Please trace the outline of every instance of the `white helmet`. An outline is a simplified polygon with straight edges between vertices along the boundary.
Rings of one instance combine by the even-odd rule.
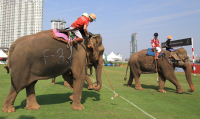
[[[82,16],[89,17],[88,13],[83,13]]]

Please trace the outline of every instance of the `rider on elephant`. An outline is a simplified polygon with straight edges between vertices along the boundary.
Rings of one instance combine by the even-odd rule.
[[[152,49],[153,48],[157,49],[156,50],[156,55],[155,59],[160,59],[158,57],[161,51],[160,42],[158,38],[158,33],[154,33],[154,39],[151,40]]]
[[[82,28],[84,30],[85,34],[85,35],[88,39],[89,35],[89,33],[87,29],[87,28],[89,24],[89,22],[92,22],[96,20],[96,15],[92,13],[93,14],[88,15],[87,13],[83,13],[81,17],[78,17],[78,19],[70,25],[70,30],[72,30],[72,32],[79,38],[72,42],[82,41],[83,40],[83,36],[81,34],[79,30],[80,29]]]
[[[172,36],[168,36],[166,42],[166,50],[172,52],[170,51],[174,51],[174,50],[171,46],[170,41],[171,43]]]

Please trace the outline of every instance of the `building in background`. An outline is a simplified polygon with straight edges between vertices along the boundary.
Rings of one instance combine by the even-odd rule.
[[[138,35],[139,34],[135,33],[131,35],[130,48],[130,55],[131,55],[137,52],[137,47]]]
[[[59,18],[58,20],[51,20],[51,29],[65,29],[66,27],[66,22],[63,18],[62,22]]]
[[[0,47],[10,47],[13,42],[17,39],[22,36],[34,34],[38,32],[42,31],[43,17],[43,8],[44,0],[0,0]]]

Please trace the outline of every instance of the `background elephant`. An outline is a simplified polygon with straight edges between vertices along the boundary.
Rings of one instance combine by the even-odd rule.
[[[180,67],[184,69],[187,81],[190,87],[191,88],[187,91],[193,92],[194,90],[194,86],[192,82],[191,73],[190,61],[188,56],[186,50],[182,48],[178,49],[174,50],[176,51],[170,53],[169,51],[163,50],[163,55],[160,59],[156,60],[158,69],[159,79],[159,86],[158,91],[163,93],[167,92],[164,90],[164,86],[166,79],[170,81],[170,82],[174,84],[179,94],[184,92],[179,83],[174,73],[174,68],[176,67]],[[143,74],[152,73],[156,73],[156,64],[154,58],[154,57],[146,55],[147,50],[143,50],[136,53],[135,53],[130,57],[127,68],[127,70],[129,65],[130,67],[130,75],[128,83],[128,86],[131,87],[132,85],[133,78],[135,78],[135,89],[139,90],[143,90],[143,89],[140,83],[140,75]],[[170,58],[171,56],[176,57],[174,58]],[[126,73],[127,75],[127,71],[126,69]],[[126,81],[126,77],[125,75],[125,79]]]
[[[93,85],[90,79],[86,73],[86,77],[85,81],[87,82],[88,86],[88,90],[92,90],[93,89]],[[64,86],[67,87],[71,87],[69,88],[73,89],[68,82],[64,80]],[[51,83],[52,85],[57,84],[55,82],[56,78],[52,78],[52,82]]]
[[[31,110],[35,110],[40,108],[40,105],[37,103],[35,93],[34,87],[38,79],[39,80],[48,79],[62,75],[65,80],[72,86],[74,90],[72,106],[71,105],[72,109],[80,110],[84,108],[80,101],[82,93],[82,90],[85,78],[85,72],[86,62],[87,56],[86,58],[86,53],[92,51],[88,54],[96,56],[92,59],[98,62],[96,75],[97,85],[94,89],[99,91],[102,85],[101,77],[102,63],[103,62],[102,57],[104,49],[102,42],[102,38],[99,34],[95,34],[90,40],[90,42],[84,37],[84,41],[81,43],[79,43],[72,48],[72,56],[68,44],[56,40],[52,37],[52,33],[49,29],[48,31],[43,31],[39,33],[32,35],[22,37],[17,40],[10,48],[14,50],[9,54],[9,63],[6,68],[9,72],[9,68],[11,68],[11,88],[9,93],[7,97],[4,102],[2,109],[3,112],[15,112],[14,103],[15,99],[18,93],[24,88],[26,88],[26,93],[27,97],[26,102],[26,109]],[[88,46],[94,46],[92,47],[86,47]],[[70,58],[72,59],[70,63]],[[92,43],[92,45],[89,44]]]
[[[90,72],[90,74],[88,75],[92,76],[92,72],[94,72],[92,70],[93,64],[88,64],[88,68]],[[87,74],[88,74],[88,73],[87,72]]]

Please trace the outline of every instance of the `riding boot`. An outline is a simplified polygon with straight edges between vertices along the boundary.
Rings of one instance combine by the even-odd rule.
[[[76,38],[76,39],[70,42],[70,44],[72,44],[78,42],[82,42],[83,40],[83,38]]]
[[[83,38],[77,38],[73,41],[76,42],[82,42],[83,40]]]

